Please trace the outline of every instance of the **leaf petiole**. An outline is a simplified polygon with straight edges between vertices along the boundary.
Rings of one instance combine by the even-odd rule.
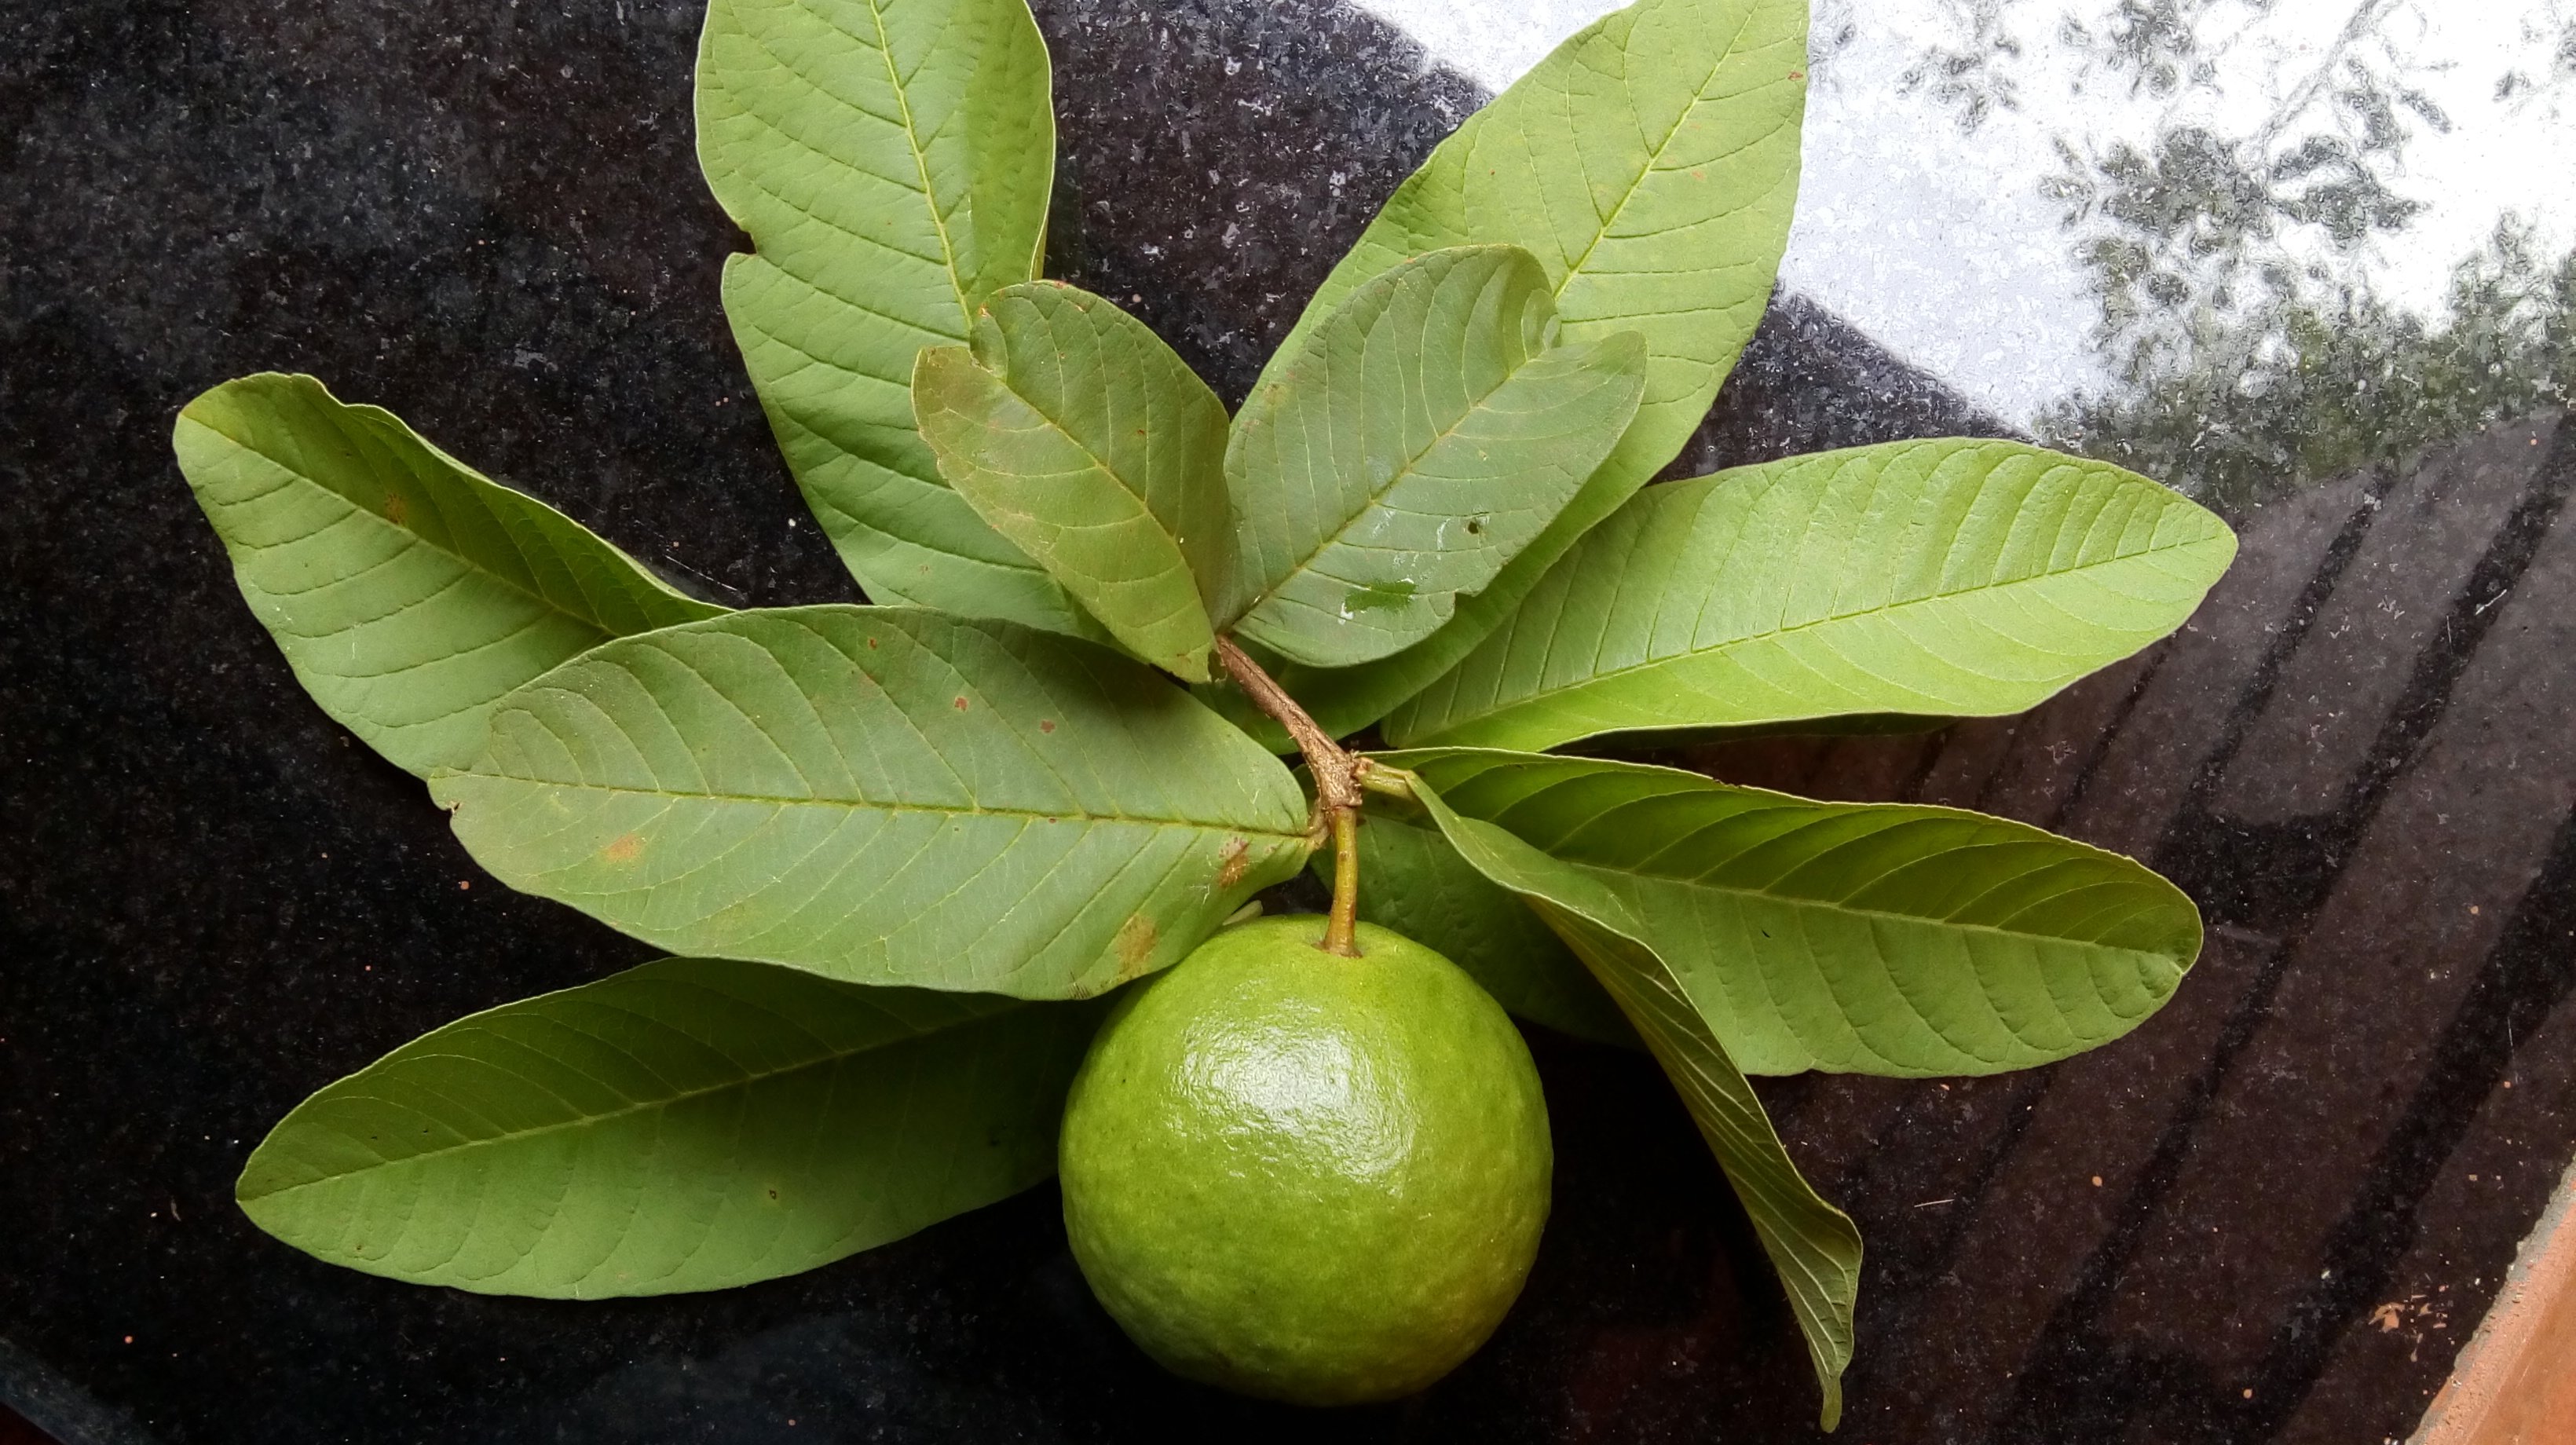
[[[1363,756],[1354,759],[1356,780],[1364,792],[1410,803],[1419,803],[1415,787],[1417,780],[1413,773]]]

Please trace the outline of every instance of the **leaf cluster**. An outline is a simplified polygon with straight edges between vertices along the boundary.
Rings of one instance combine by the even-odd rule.
[[[580,1298],[716,1288],[811,1268],[1024,1188],[1051,1168],[1056,1110],[1107,991],[1177,961],[1340,831],[1344,902],[1453,956],[1520,1014],[1583,1037],[1644,1046],[1672,1078],[1780,1271],[1835,1421],[1861,1255],[1853,1224],[1799,1177],[1746,1078],[1817,1068],[1914,1077],[2020,1069],[2119,1037],[2173,992],[2201,941],[2192,903],[2140,865],[2012,822],[1938,808],[1819,803],[1552,748],[1757,727],[1841,727],[2015,712],[2169,632],[2230,561],[2234,539],[2209,512],[2124,469],[2007,442],[1932,440],[1801,457],[1641,491],[1695,427],[1763,312],[1795,201],[1807,18],[1801,0],[1643,0],[1586,28],[1434,151],[1325,282],[1237,414],[1115,303],[1038,275],[1054,150],[1049,66],[1025,0],[712,0],[698,62],[699,152],[712,187],[756,245],[725,268],[724,307],[788,464],[872,604],[727,611],[672,592],[610,543],[307,377],[256,375],[215,387],[181,413],[176,451],[252,605],[317,703],[426,785],[477,862],[510,886],[572,906],[675,957],[448,1024],[306,1100],[251,1155],[238,1197],[264,1229],[336,1264],[473,1290]],[[1351,763],[1331,740],[1373,725],[1402,750]],[[1315,801],[1276,754],[1293,733],[1314,763]],[[1363,829],[1334,775],[1378,800]]]

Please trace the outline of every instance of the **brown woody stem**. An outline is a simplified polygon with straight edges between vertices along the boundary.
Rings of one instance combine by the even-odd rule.
[[[1219,636],[1214,643],[1219,662],[1259,709],[1282,725],[1304,756],[1315,783],[1318,823],[1329,830],[1336,851],[1334,896],[1322,948],[1343,957],[1359,957],[1355,934],[1358,885],[1357,817],[1363,800],[1358,761],[1320,728],[1303,708],[1229,637]]]

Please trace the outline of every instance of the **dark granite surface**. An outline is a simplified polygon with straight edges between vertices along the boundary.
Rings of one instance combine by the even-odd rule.
[[[716,307],[717,268],[738,242],[694,172],[687,96],[696,7],[664,0],[270,1],[0,4],[0,1113],[0,1397],[72,1445],[109,1441],[1784,1440],[1812,1438],[1813,1384],[1775,1283],[1671,1093],[1642,1059],[1539,1037],[1560,1152],[1556,1213],[1528,1296],[1487,1351],[1426,1397],[1329,1417],[1252,1405],[1178,1385],[1142,1361],[1088,1299],[1044,1189],[807,1276],[717,1295],[575,1306],[417,1289],[324,1267],[259,1235],[228,1202],[248,1145],[308,1090],[455,1014],[637,962],[647,950],[481,876],[419,791],[313,709],[247,611],[167,452],[170,416],[198,388],[254,368],[309,369],[727,601],[760,604],[854,596],[778,462]],[[1814,794],[1972,803],[2143,855],[2191,887],[2212,920],[2211,950],[2172,1005],[2130,1039],[2049,1070],[1951,1084],[1815,1077],[1765,1085],[1796,1156],[1870,1242],[1846,1429],[1853,1442],[2370,1442],[2409,1430],[2576,1142],[2576,848],[2575,438],[2552,403],[2453,424],[2233,505],[2245,556],[2186,633],[2023,718],[1907,738],[1766,741],[1667,757]],[[1126,298],[1232,397],[1379,197],[1479,96],[1374,21],[1304,1],[1047,0],[1067,148],[1054,226],[1056,273]],[[1866,440],[2010,428],[1809,301],[1776,307],[1683,469]],[[2095,417],[2103,450],[2147,445]]]

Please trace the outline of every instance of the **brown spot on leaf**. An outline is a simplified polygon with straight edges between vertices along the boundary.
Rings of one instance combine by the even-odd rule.
[[[969,706],[967,699],[961,695],[953,699],[953,707],[962,712],[967,711]]]
[[[1056,730],[1057,724],[1053,719],[1041,719],[1038,725],[1042,733],[1050,734]]]
[[[1242,879],[1248,868],[1248,841],[1240,836],[1228,838],[1221,851],[1217,886],[1220,891],[1232,888]]]
[[[1141,975],[1158,944],[1158,931],[1152,920],[1142,913],[1130,915],[1120,928],[1113,944],[1121,965],[1119,978],[1123,981]]]
[[[407,520],[407,503],[403,497],[393,492],[385,493],[383,512],[387,519],[398,525],[404,525]]]
[[[630,833],[619,836],[604,847],[600,855],[603,861],[616,864],[627,864],[636,860],[643,850],[642,840],[636,835]]]

